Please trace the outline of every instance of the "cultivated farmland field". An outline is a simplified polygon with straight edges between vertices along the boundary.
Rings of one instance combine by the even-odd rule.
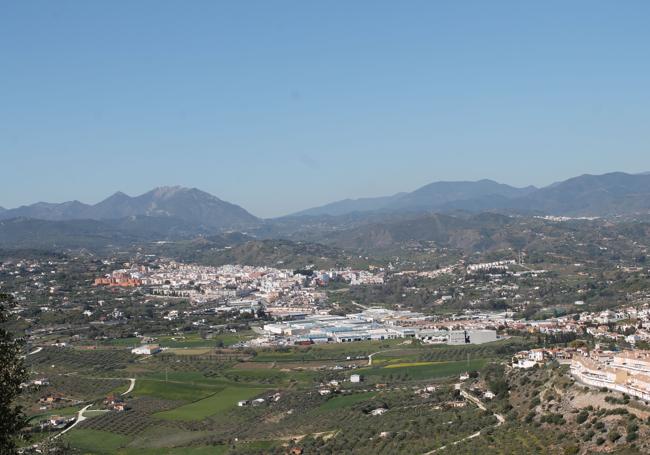
[[[236,387],[227,387],[210,396],[186,405],[167,411],[156,414],[154,416],[165,419],[189,421],[198,420],[221,413],[229,410],[236,406],[238,401],[250,399],[266,391],[260,388]]]
[[[414,396],[412,391],[424,384],[443,384],[455,381],[458,375],[466,371],[483,369],[491,359],[507,355],[519,346],[511,341],[498,342],[488,346],[430,346],[398,340],[270,349],[244,350],[197,347],[202,339],[190,334],[182,339],[164,341],[194,346],[173,348],[160,355],[130,361],[131,356],[119,355],[117,369],[114,373],[86,370],[84,375],[60,375],[55,380],[70,381],[71,390],[78,383],[79,397],[94,401],[93,410],[105,409],[102,396],[111,390],[121,394],[126,388],[125,379],[100,379],[136,377],[135,388],[125,397],[129,410],[87,413],[87,419],[66,435],[65,440],[84,453],[138,455],[151,453],[188,454],[220,453],[239,454],[284,453],[280,442],[318,435],[333,437],[346,429],[340,418],[362,427],[394,415],[369,417],[366,412],[377,407],[397,408],[407,403],[414,409],[430,409],[432,405]],[[100,364],[112,351],[78,353],[48,351],[48,358],[77,365],[82,356]],[[266,398],[262,404],[238,407],[238,400],[251,400],[257,397]],[[363,379],[358,385],[348,382],[351,374],[360,374]],[[319,396],[318,389],[332,387],[330,396]],[[372,365],[368,366],[370,353],[374,355]],[[278,393],[278,401],[268,399]],[[130,340],[122,339],[120,344],[127,344]],[[330,381],[340,385],[329,386]]]

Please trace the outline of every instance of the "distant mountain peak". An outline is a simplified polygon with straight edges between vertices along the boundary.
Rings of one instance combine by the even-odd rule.
[[[153,189],[149,193],[158,198],[171,197],[179,193],[183,192],[187,192],[191,191],[191,189],[177,185],[173,186],[160,186]]]
[[[256,225],[261,221],[240,207],[227,202],[199,189],[179,186],[160,186],[138,196],[132,197],[119,191],[94,205],[85,205],[76,200],[59,204],[39,203],[10,210],[2,211],[2,219],[22,217],[46,220],[71,220],[75,219],[110,220],[142,216],[176,218],[190,224],[219,229],[238,228]]]
[[[130,196],[125,193],[121,191],[117,191],[111,195],[110,198],[129,198]]]

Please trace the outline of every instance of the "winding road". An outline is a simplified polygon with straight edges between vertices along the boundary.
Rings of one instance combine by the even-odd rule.
[[[481,435],[481,431],[479,431],[470,435],[446,445],[430,451],[422,455],[431,455],[438,452],[465,441],[473,439]],[[457,391],[458,389],[462,397],[473,403],[480,409],[487,412],[487,409],[483,402],[476,397],[468,393],[460,388],[460,384],[456,384]],[[493,426],[497,427],[501,425],[506,421],[502,414],[494,413],[493,414],[497,420],[497,423]]]
[[[25,355],[22,355],[21,358],[26,360],[27,356],[36,354],[42,351],[43,349],[43,347],[38,347],[33,350],[35,351],[29,352]]]
[[[83,421],[87,419],[87,418],[84,414],[89,408],[93,406],[93,404],[89,404],[78,411],[77,416],[74,423],[53,437],[55,439],[66,433],[72,429],[78,424]],[[120,395],[122,396],[126,395],[133,391],[136,382],[136,378],[102,378],[105,379],[122,379],[129,380],[130,382],[129,388],[123,393]]]
[[[125,378],[128,379],[130,381],[130,385],[128,389],[123,393],[120,395],[124,396],[132,392],[135,386],[136,380],[135,378]]]
[[[85,377],[93,379],[115,380],[126,380],[130,381],[130,385],[126,391],[119,395],[124,396],[128,394],[133,391],[134,388],[136,383],[136,378],[125,378],[107,377],[99,378],[87,376],[82,376],[80,377]],[[70,373],[72,375],[77,373]]]
[[[28,353],[27,355],[33,355],[38,353],[42,351],[43,349],[43,347],[38,347],[33,351]]]
[[[74,423],[65,429],[60,433],[54,436],[53,439],[55,439],[59,437],[72,429],[79,423],[87,419],[84,415],[84,412],[93,405],[91,404],[90,404],[79,410],[76,418]]]
[[[372,353],[368,355],[368,366],[372,366],[372,357],[377,354],[386,353],[384,352],[399,351],[403,349],[387,349],[389,350],[385,350]]]

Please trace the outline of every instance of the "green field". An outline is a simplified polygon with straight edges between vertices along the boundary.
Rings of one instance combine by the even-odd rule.
[[[440,362],[425,365],[409,366],[404,366],[392,365],[384,367],[370,368],[365,368],[357,370],[360,374],[368,376],[389,376],[406,375],[410,378],[416,380],[432,378],[439,378],[458,375],[466,371],[479,370],[483,368],[488,361],[484,359],[476,359],[468,361]]]
[[[320,397],[312,398],[315,385],[334,374],[339,380],[350,375],[348,371],[329,370],[336,365],[354,363],[358,366],[354,371],[366,378],[370,388],[374,383],[431,380],[456,377],[467,370],[481,370],[490,359],[498,356],[497,349],[505,343],[473,347],[423,346],[417,343],[403,345],[403,340],[385,342],[366,342],[280,349],[263,349],[251,358],[213,362],[190,358],[179,360],[173,356],[162,364],[159,357],[152,357],[129,368],[134,371],[120,375],[137,377],[136,385],[130,396],[145,399],[134,406],[134,414],[99,414],[108,425],[75,428],[64,438],[83,453],[135,455],[161,454],[178,455],[226,454],[232,452],[227,436],[241,430],[237,426],[267,413],[282,417],[278,405],[266,403],[257,408],[237,408],[237,401],[249,400],[273,391],[281,391],[284,399],[303,401],[307,405],[306,416],[321,421],[323,430],[331,430],[332,417],[344,413],[352,415],[359,412],[357,408],[390,391],[371,391],[332,396],[325,400]],[[237,453],[267,453],[279,443],[276,433],[257,432],[245,429],[248,437],[237,443]],[[162,345],[189,346],[187,350],[212,344],[215,340],[205,340],[191,332],[185,338],[173,340],[167,336],[160,340]],[[133,425],[142,425],[143,431],[139,433],[129,432],[131,418]],[[224,343],[234,342],[234,334],[225,334]],[[367,366],[367,355],[374,352],[373,366]],[[128,384],[117,382],[115,391],[123,391]],[[122,339],[115,344],[124,346],[132,340]],[[290,425],[300,427],[300,421],[292,421]],[[306,434],[314,430],[305,426]],[[166,401],[160,408],[158,400]],[[193,430],[192,425],[201,425]]]
[[[136,386],[132,394],[135,396],[146,395],[174,401],[195,401],[209,396],[223,389],[223,386],[200,383],[169,381],[160,380],[138,379],[136,382]]]
[[[161,336],[154,342],[159,344],[163,347],[178,348],[215,347],[221,342],[225,346],[230,346],[237,343],[254,337],[255,333],[250,330],[233,333],[229,332],[216,335],[210,339],[204,339],[197,332],[192,332],[179,336]],[[120,347],[134,347],[142,344],[141,339],[136,337],[130,337],[126,338],[120,338],[109,340],[103,343],[105,345]]]
[[[128,347],[133,347],[138,346],[142,343],[140,338],[134,337],[130,337],[126,338],[122,338],[112,339],[107,341],[101,344],[113,346]]]
[[[85,429],[74,429],[64,436],[71,446],[81,450],[85,453],[104,453],[111,454],[116,452],[119,448],[124,446],[128,442],[129,438],[113,433],[104,431]]]
[[[360,393],[348,395],[344,395],[336,396],[330,399],[321,405],[319,409],[326,410],[331,410],[343,408],[351,406],[357,403],[365,401],[373,398],[376,396],[376,392],[363,392],[365,393]]]
[[[124,447],[131,441],[127,437],[104,431],[85,429],[76,429],[68,433],[65,437],[70,446],[81,451],[83,454],[108,454],[131,455],[215,455],[226,454],[230,448],[225,445],[168,448],[154,448]]]
[[[217,335],[209,339],[205,339],[196,333],[191,333],[180,336],[164,336],[159,338],[158,342],[162,347],[179,348],[215,347],[221,343],[225,346],[230,346],[239,342],[253,338],[255,334],[252,330],[240,331],[242,332],[233,333],[229,332]]]
[[[278,386],[287,385],[292,381],[305,384],[311,384],[314,377],[315,373],[311,371],[301,371],[297,370],[287,371],[282,371],[278,368],[268,368],[266,369],[236,369],[230,370],[225,373],[225,377],[232,381],[241,382],[255,382]]]
[[[206,446],[188,447],[170,448],[160,449],[162,448],[152,449],[132,448],[122,449],[114,453],[120,455],[219,455],[226,454],[230,447],[223,445],[216,445],[214,446]]]
[[[223,455],[229,452],[230,447],[226,445],[215,445],[213,446],[179,447],[177,448],[161,448],[153,449],[131,448],[121,449],[116,452],[117,455]],[[254,453],[261,453],[277,444],[276,441],[248,441],[238,443],[237,447],[255,451]]]
[[[415,342],[406,345],[404,340],[367,341],[350,343],[335,343],[307,346],[298,346],[280,349],[263,349],[258,351],[252,362],[297,362],[315,360],[335,360],[340,361],[349,360],[360,361],[367,360],[367,356],[372,353],[377,353],[373,358],[373,362],[432,360],[433,361],[441,361],[464,360],[468,354],[474,358],[490,358],[503,357],[511,346],[513,352],[523,349],[520,339],[514,338],[507,340],[501,340],[480,345],[458,346],[452,346],[444,344],[435,344],[425,345]],[[423,355],[431,358],[420,359]]]
[[[76,415],[80,408],[80,406],[72,406],[63,408],[53,409],[43,413],[34,415],[28,417],[28,421],[32,423],[41,420],[48,418],[55,415],[60,416],[66,417]]]
[[[385,340],[383,341],[366,341],[350,343],[334,343],[310,346],[306,347],[296,347],[286,350],[277,350],[269,349],[259,351],[256,357],[251,361],[260,362],[268,362],[272,361],[281,362],[285,361],[320,360],[328,359],[339,360],[345,360],[349,355],[353,360],[357,357],[366,358],[368,354],[385,349],[391,349],[404,343],[404,340]],[[404,345],[404,349],[409,349],[411,345]],[[411,349],[418,348],[415,345]]]
[[[200,420],[207,417],[224,412],[236,406],[238,401],[252,398],[267,390],[262,388],[238,387],[228,387],[208,397],[174,409],[155,414],[158,418],[187,421]]]

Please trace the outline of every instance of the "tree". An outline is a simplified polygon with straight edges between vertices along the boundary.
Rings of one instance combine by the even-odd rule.
[[[16,443],[19,432],[26,424],[22,409],[14,403],[21,390],[20,384],[26,380],[27,373],[20,355],[21,341],[15,339],[5,326],[8,320],[7,307],[12,301],[11,296],[4,294],[0,294],[0,389],[3,393],[0,393],[0,453],[4,455],[17,453]]]

